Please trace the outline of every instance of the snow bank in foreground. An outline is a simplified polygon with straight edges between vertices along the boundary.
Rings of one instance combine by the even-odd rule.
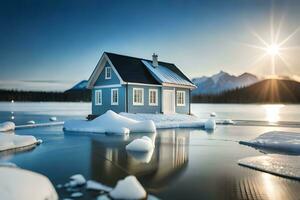
[[[198,117],[190,115],[175,113],[177,114],[152,114],[140,113],[136,114],[132,113],[120,113],[120,115],[125,116],[125,117],[140,121],[151,120],[153,121],[157,129],[158,128],[179,128],[200,127],[204,127],[204,121],[200,120]]]
[[[261,135],[253,140],[247,141],[240,141],[240,144],[243,144],[255,147],[262,148],[268,148],[274,150],[287,152],[300,153],[300,133],[289,132],[277,131],[271,131],[273,132],[268,132]]]
[[[106,133],[110,133],[127,134],[130,132],[155,132],[156,130],[155,124],[151,120],[143,121],[142,122],[125,117],[114,112],[110,110],[104,114],[91,121],[81,120],[74,120],[66,121],[64,125],[64,130],[68,131],[85,132]]]
[[[18,148],[24,147],[32,145],[37,144],[37,140],[34,136],[28,135],[20,135],[8,134],[0,133],[0,151],[8,150]]]
[[[9,122],[0,123],[0,132],[9,131],[16,129],[15,128],[15,123],[13,122],[7,121]]]
[[[0,184],[0,189],[1,199],[12,200],[39,200],[43,199],[52,200],[57,200],[58,196],[53,186],[47,177],[37,173],[17,168],[7,167],[0,167],[0,177],[1,175]]]
[[[154,144],[152,140],[149,137],[145,136],[141,137],[143,138],[136,139],[131,142],[127,145],[126,146],[126,150],[130,151],[134,151],[145,152],[152,151],[154,148]]]
[[[135,176],[128,176],[124,179],[123,180],[119,180],[115,188],[109,193],[112,198],[117,199],[142,199],[146,197],[146,192],[143,187],[136,178]]]
[[[204,127],[206,130],[214,130],[216,127],[216,123],[214,119],[209,119],[205,122]]]
[[[300,156],[293,156],[281,155],[274,154],[270,155],[267,155],[251,157],[242,159],[238,161],[238,164],[244,166],[262,171],[273,174],[285,177],[287,178],[291,178],[300,180]]]

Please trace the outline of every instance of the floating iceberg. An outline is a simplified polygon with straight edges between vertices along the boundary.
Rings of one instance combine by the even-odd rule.
[[[123,112],[119,114],[128,118],[140,121],[143,121],[152,120],[157,128],[179,128],[200,127],[204,127],[204,121],[199,119],[198,117],[192,115],[182,114],[174,113],[176,114],[160,114],[140,113],[136,114],[132,113],[127,113]]]
[[[133,157],[135,160],[141,163],[149,163],[151,160],[154,150],[153,148],[152,150],[151,150],[147,152],[131,151],[129,151],[127,152],[129,156]]]
[[[296,153],[300,153],[300,133],[289,132],[277,131],[271,131],[273,132],[268,132],[261,135],[253,140],[247,141],[240,141],[240,145],[241,144],[247,145],[259,148],[263,148],[273,150],[287,152]]]
[[[300,156],[293,156],[283,155],[273,154],[271,155],[267,155],[251,157],[245,158],[238,161],[238,164],[244,166],[262,171],[280,176],[284,177],[289,178],[300,180]]]
[[[211,112],[213,113],[210,113],[211,118],[212,117],[216,117],[217,116],[215,112]]]
[[[76,175],[73,175],[70,177],[71,181],[69,182],[71,187],[80,186],[85,184],[86,182],[86,180],[83,175],[79,174],[74,174]]]
[[[26,123],[28,124],[35,124],[35,121],[33,120],[31,120]]]
[[[227,125],[231,125],[236,123],[232,120],[230,119],[226,119],[222,121],[222,124]]]
[[[113,188],[110,187],[98,182],[92,180],[88,180],[87,183],[86,188],[92,190],[102,190],[100,191],[110,192]]]
[[[38,141],[37,140],[34,136],[28,135],[20,135],[10,134],[0,133],[0,151],[8,150],[13,149],[20,148],[37,144]]]
[[[7,121],[9,122],[0,123],[0,132],[10,131],[15,129],[15,123],[13,122]]]
[[[208,119],[205,123],[204,128],[207,130],[214,130],[216,127],[216,123],[214,119]]]
[[[130,151],[134,151],[147,152],[152,151],[154,148],[154,144],[152,140],[149,137],[145,136],[141,137],[143,138],[136,139],[131,142],[127,145],[126,146],[126,150]]]
[[[142,122],[125,117],[114,112],[110,110],[104,114],[98,117],[91,121],[81,120],[70,120],[65,122],[64,126],[64,130],[68,131],[83,132],[104,133],[108,133],[127,134],[130,132],[155,132],[156,130],[155,124],[151,120],[143,121]]]
[[[55,116],[51,117],[48,119],[51,121],[57,121],[57,117],[53,117]]]
[[[1,199],[10,200],[39,200],[43,199],[52,200],[58,200],[58,196],[53,186],[47,177],[37,173],[30,171],[17,168],[7,167],[0,167],[0,172],[1,176],[0,183],[0,189]]]
[[[124,179],[123,180],[119,180],[115,188],[109,193],[112,198],[117,199],[142,199],[146,197],[146,192],[143,187],[136,178],[135,176],[128,176]]]

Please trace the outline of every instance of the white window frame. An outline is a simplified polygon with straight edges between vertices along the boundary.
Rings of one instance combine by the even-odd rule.
[[[158,104],[158,90],[156,89],[149,89],[149,95],[148,100],[149,98],[149,105],[152,106],[157,106]],[[151,103],[151,92],[155,92],[155,103]]]
[[[144,104],[144,88],[133,88],[132,99],[133,105],[138,106],[143,106]],[[143,102],[135,102],[134,95],[135,97],[135,91],[137,91],[140,90],[142,91],[142,99],[141,97],[142,101]]]
[[[105,67],[105,79],[111,79],[112,68],[110,67]],[[109,72],[109,77],[108,74],[108,69],[110,73]]]
[[[182,90],[178,90],[176,93],[176,105],[179,106],[185,106],[186,105],[185,98],[186,92]],[[179,102],[179,98],[180,94],[182,94],[183,100],[183,102]]]
[[[102,105],[102,90],[95,90],[95,105]]]
[[[112,89],[111,90],[111,105],[118,105],[119,99],[119,90],[116,88]],[[115,90],[117,93],[117,102],[113,102],[113,94]]]

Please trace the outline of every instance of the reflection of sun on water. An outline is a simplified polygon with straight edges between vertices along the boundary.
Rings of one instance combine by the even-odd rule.
[[[284,105],[263,105],[264,110],[265,108],[266,120],[269,122],[274,123],[279,121],[280,119],[280,111],[282,107],[283,109]]]

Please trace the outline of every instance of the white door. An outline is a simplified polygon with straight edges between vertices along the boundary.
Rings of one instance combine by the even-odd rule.
[[[163,90],[163,109],[162,107],[163,113],[168,114],[175,113],[175,91],[173,90]]]

